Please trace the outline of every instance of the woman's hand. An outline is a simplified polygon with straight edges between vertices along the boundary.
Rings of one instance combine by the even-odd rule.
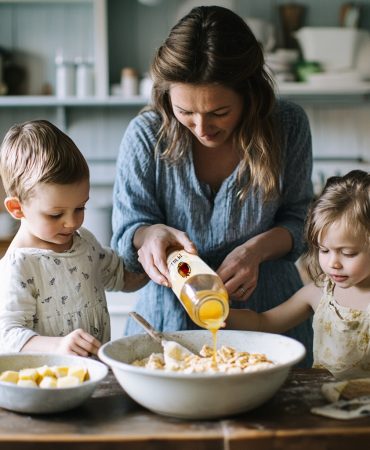
[[[230,297],[237,300],[245,300],[250,297],[257,285],[259,273],[259,265],[261,262],[261,258],[257,251],[253,246],[249,246],[247,241],[247,243],[237,247],[231,252],[227,256],[222,263],[217,271],[218,274],[224,283]]]
[[[166,286],[170,286],[169,274],[167,264],[167,252],[171,247],[184,248],[184,250],[190,253],[196,254],[197,250],[193,242],[188,237],[186,233],[171,227],[161,224],[157,224],[151,226],[139,228],[135,234],[134,241],[135,248],[138,248],[138,258],[148,276],[156,283]]]
[[[239,300],[245,300],[249,298],[257,286],[259,274],[259,266],[263,261],[274,260],[283,257],[292,249],[293,243],[293,239],[289,231],[282,227],[274,227],[274,228],[255,236],[240,246],[237,247],[226,257],[217,271],[225,285],[230,297]]]

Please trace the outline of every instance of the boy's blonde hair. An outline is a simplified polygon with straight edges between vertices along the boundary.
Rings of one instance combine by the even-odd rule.
[[[305,260],[309,274],[315,282],[321,281],[324,275],[319,263],[319,243],[323,232],[334,223],[339,221],[345,225],[351,235],[361,238],[370,251],[370,173],[359,170],[354,170],[341,177],[338,176],[329,178],[320,197],[313,203],[306,222],[305,236],[308,245],[308,249],[305,255]]]
[[[89,178],[89,169],[86,160],[71,138],[70,138],[53,124],[45,120],[34,120],[12,126],[6,134],[0,149],[0,173],[7,196],[18,197],[20,201],[26,201],[32,194],[32,189],[39,183],[71,184]]]

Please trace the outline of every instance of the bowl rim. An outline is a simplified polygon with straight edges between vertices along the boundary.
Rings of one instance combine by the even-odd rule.
[[[93,379],[89,379],[80,384],[76,386],[65,387],[57,388],[46,388],[22,386],[12,383],[0,381],[0,387],[6,387],[11,389],[24,390],[30,391],[30,390],[43,392],[49,390],[55,392],[59,392],[68,391],[86,386],[93,384],[100,383],[107,375],[109,370],[109,366],[101,360],[85,357],[77,355],[61,355],[48,352],[44,353],[30,352],[31,353],[9,352],[7,353],[0,353],[0,362],[3,357],[17,358],[36,357],[46,358],[48,357],[65,358],[73,360],[88,360],[91,364],[95,365],[103,370],[102,374]],[[37,368],[41,366],[35,366],[33,367],[26,367],[29,368]],[[4,371],[9,370],[15,370],[13,369],[5,369]],[[3,371],[0,371],[1,374]]]
[[[136,336],[142,336],[151,339],[150,336],[143,334],[137,334],[116,339],[108,342],[99,348],[98,357],[114,371],[114,369],[119,369],[134,373],[162,378],[181,379],[202,379],[202,380],[223,378],[234,379],[248,376],[252,377],[260,375],[262,373],[274,373],[292,367],[304,358],[306,354],[306,349],[302,343],[295,339],[281,334],[242,330],[221,330],[228,332],[243,332],[281,337],[285,340],[292,341],[297,347],[297,356],[289,362],[281,363],[265,367],[261,370],[238,373],[226,373],[222,372],[202,373],[190,373],[176,372],[154,369],[150,369],[138,366],[134,366],[131,364],[116,360],[104,353],[106,349],[115,342]],[[207,332],[207,330],[180,330],[182,331],[164,332],[163,335],[165,337],[169,335],[193,333],[197,331]]]

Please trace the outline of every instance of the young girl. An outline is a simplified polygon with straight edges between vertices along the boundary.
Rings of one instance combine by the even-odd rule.
[[[6,193],[5,207],[14,218],[21,221],[20,228],[0,263],[0,347],[3,352],[43,352],[70,353],[84,356],[96,354],[100,345],[110,339],[110,324],[105,295],[105,290],[134,290],[144,285],[147,278],[140,274],[130,273],[124,270],[123,262],[112,250],[101,246],[90,232],[82,228],[85,206],[89,198],[89,170],[86,160],[71,139],[51,123],[41,120],[28,122],[13,126],[5,136],[0,152],[0,172]]]
[[[306,258],[309,274],[314,282],[301,289],[283,304],[261,314],[246,310],[232,310],[227,321],[227,328],[233,328],[280,333],[296,325],[309,317],[314,310],[313,322],[314,338],[314,367],[326,367],[336,378],[344,378],[370,376],[370,174],[359,170],[355,170],[342,177],[333,177],[329,179],[320,198],[313,205],[306,224],[306,237],[308,244]]]

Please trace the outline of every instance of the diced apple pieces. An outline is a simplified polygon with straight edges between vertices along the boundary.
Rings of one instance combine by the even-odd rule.
[[[54,377],[55,375],[51,367],[46,365],[45,365],[36,369],[39,374],[42,378],[47,377]]]
[[[82,382],[76,376],[72,376],[68,375],[67,376],[61,377],[57,379],[57,387],[60,388],[65,388],[78,386]]]
[[[56,378],[53,376],[45,376],[43,378],[39,384],[39,387],[42,388],[57,388],[57,378]]]
[[[38,386],[36,382],[34,380],[30,379],[19,379],[17,383],[18,386],[27,387],[33,387],[37,388]]]
[[[68,376],[73,376],[78,378],[80,382],[82,382],[86,379],[87,373],[87,369],[82,367],[76,366],[70,366],[68,370]]]
[[[54,375],[58,378],[67,376],[69,368],[68,366],[54,366],[50,369],[52,370]]]
[[[33,380],[36,384],[39,378],[39,374],[37,370],[38,369],[30,368],[28,369],[21,369],[19,372],[19,379],[22,380]]]
[[[55,388],[65,388],[78,386],[80,384],[89,379],[89,374],[87,369],[81,366],[49,366],[45,365],[37,368],[27,368],[16,371],[8,370],[0,373],[0,381],[11,383],[26,387]]]
[[[2,372],[0,375],[0,381],[17,384],[19,377],[19,373],[16,371],[9,370]]]

